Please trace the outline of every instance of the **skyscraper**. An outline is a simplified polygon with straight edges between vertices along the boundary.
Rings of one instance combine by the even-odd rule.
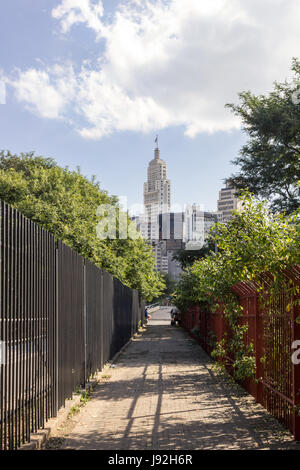
[[[217,203],[218,205],[218,210],[222,215],[223,222],[225,223],[232,218],[232,211],[235,210],[240,211],[242,207],[242,201],[236,197],[236,190],[230,185],[228,181],[226,181],[226,188],[221,189],[219,193],[219,198]]]
[[[154,151],[154,157],[150,162],[148,166],[147,177],[147,182],[144,183],[144,214],[139,225],[140,230],[144,239],[147,239],[152,245],[156,261],[156,269],[164,273],[168,273],[168,261],[167,254],[160,235],[159,216],[162,214],[168,214],[170,211],[171,201],[170,186],[170,180],[167,179],[167,166],[165,161],[160,158],[160,151],[158,145],[158,138],[156,138],[156,147]]]
[[[154,159],[150,161],[147,174],[147,182],[144,183],[144,203],[147,226],[147,233],[143,234],[150,240],[159,240],[159,231],[158,218],[159,214],[170,212],[171,201],[170,186],[171,188],[170,180],[167,179],[167,166],[165,161],[160,158],[160,151],[157,144],[154,153]]]

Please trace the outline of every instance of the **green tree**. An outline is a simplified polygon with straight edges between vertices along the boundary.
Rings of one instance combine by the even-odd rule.
[[[212,252],[204,258],[196,261],[184,271],[176,291],[176,303],[183,312],[192,304],[203,304],[209,311],[221,302],[225,316],[231,328],[232,336],[230,340],[225,338],[216,346],[215,357],[222,357],[225,346],[234,356],[234,368],[236,377],[240,379],[253,376],[255,371],[255,364],[252,344],[245,348],[243,340],[244,336],[247,332],[247,325],[241,324],[240,319],[242,309],[235,294],[231,291],[231,286],[241,281],[251,281],[261,294],[260,301],[264,301],[270,293],[270,305],[272,305],[273,295],[286,288],[291,289],[291,285],[287,285],[282,271],[300,262],[300,226],[299,222],[300,210],[289,216],[282,214],[275,214],[270,211],[266,202],[260,202],[248,195],[243,198],[242,212],[234,212],[233,217],[227,224],[217,224],[212,228],[211,235],[218,245],[218,253]],[[261,281],[261,272],[268,275],[268,285]],[[299,287],[294,286],[295,293],[299,293]]]
[[[292,66],[294,77],[293,82],[274,83],[274,90],[268,95],[256,96],[249,91],[238,94],[241,102],[237,105],[233,104],[226,105],[242,120],[243,130],[249,135],[249,140],[242,148],[239,156],[232,162],[240,167],[239,172],[231,176],[229,180],[233,186],[240,190],[248,190],[256,196],[269,200],[273,211],[290,213],[296,210],[300,205],[300,190],[299,186],[300,174],[300,62],[294,58]]]
[[[274,214],[270,211],[266,202],[259,202],[249,195],[243,197],[243,207],[241,212],[235,211],[231,220],[226,224],[215,224],[211,230],[211,237],[217,243],[218,253],[211,252],[204,258],[196,261],[185,270],[182,280],[177,290],[178,300],[182,295],[185,300],[190,297],[190,303],[207,302],[214,302],[218,299],[224,299],[230,291],[230,287],[237,282],[249,280],[257,280],[261,272],[268,272],[275,275],[292,265],[299,263],[300,259],[300,253],[299,234],[300,230],[299,217],[300,210],[286,218],[283,214]]]
[[[98,206],[107,204],[115,206],[118,214],[118,201],[116,196],[109,196],[107,192],[101,189],[94,176],[90,181],[81,174],[79,169],[75,171],[59,167],[53,159],[36,156],[32,153],[23,153],[19,156],[3,151],[0,154],[0,198],[43,227],[83,256],[114,275],[127,285],[140,291],[142,296],[148,301],[161,294],[164,288],[163,278],[155,270],[155,260],[150,246],[142,238],[121,240],[120,239],[102,240],[96,236],[96,227],[100,220],[96,214]]]

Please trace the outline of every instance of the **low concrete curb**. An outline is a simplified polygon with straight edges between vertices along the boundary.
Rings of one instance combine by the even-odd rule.
[[[44,428],[35,433],[31,435],[30,442],[22,445],[18,450],[41,450],[46,442],[57,429],[61,427],[63,423],[67,420],[70,410],[75,406],[80,404],[81,393],[88,390],[91,387],[93,387],[100,383],[98,382],[104,370],[112,366],[114,363],[130,344],[139,334],[137,331],[133,336],[115,355],[108,363],[104,365],[103,370],[97,373],[96,377],[91,381],[87,383],[85,389],[81,389],[80,394],[73,394],[72,399],[66,401],[65,406],[60,409],[57,416],[48,420]]]
[[[31,435],[30,442],[22,445],[18,450],[41,450],[46,441],[50,438],[52,433],[53,433],[67,420],[69,413],[73,407],[80,404],[81,394],[86,391],[92,386],[93,387],[97,384],[100,377],[101,372],[99,372],[93,380],[87,383],[85,388],[80,390],[80,394],[75,394],[74,392],[72,399],[66,400],[65,406],[61,408],[58,412],[57,416],[48,420],[44,428]]]

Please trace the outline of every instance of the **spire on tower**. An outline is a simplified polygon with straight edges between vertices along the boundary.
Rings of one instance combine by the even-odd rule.
[[[155,152],[155,158],[158,159],[160,158],[160,153],[158,145],[158,135],[156,135],[155,141],[156,145]]]

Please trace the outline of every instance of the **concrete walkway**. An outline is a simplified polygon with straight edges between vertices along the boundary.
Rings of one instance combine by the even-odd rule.
[[[138,450],[153,449],[157,450],[232,449],[299,449],[299,444],[294,443],[291,435],[284,430],[267,412],[239,387],[218,375],[214,370],[213,363],[198,345],[188,335],[182,328],[170,326],[170,316],[168,310],[164,309],[154,313],[146,332],[138,336],[121,355],[116,363],[116,367],[107,370],[102,374],[110,374],[105,383],[99,384],[88,403],[76,417],[76,423],[71,433],[67,435],[62,448],[67,449],[101,449],[120,450],[131,449]]]

